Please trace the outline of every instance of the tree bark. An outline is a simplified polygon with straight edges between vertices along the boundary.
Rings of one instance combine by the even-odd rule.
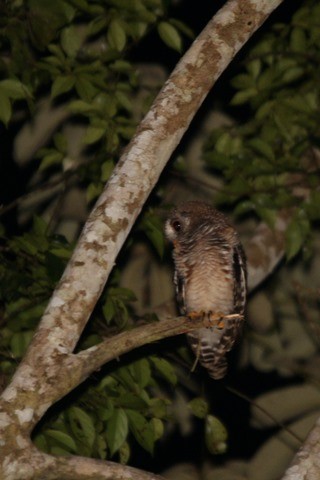
[[[209,23],[180,61],[158,96],[117,165],[106,187],[95,206],[87,221],[73,255],[49,303],[25,357],[18,368],[10,384],[3,393],[0,400],[0,477],[8,480],[46,478],[110,478],[112,468],[110,463],[105,463],[105,477],[93,468],[94,461],[87,460],[87,469],[83,468],[81,477],[69,472],[68,477],[61,463],[72,465],[72,460],[59,461],[55,458],[38,452],[29,441],[31,431],[49,407],[59,398],[65,395],[88,374],[90,369],[86,371],[70,369],[86,354],[86,362],[94,361],[94,349],[75,355],[73,351],[114,265],[117,255],[151,191],[155,185],[172,152],[176,147],[211,87],[239,50],[274,9],[280,4],[282,0],[230,0]],[[120,475],[112,478],[139,478],[130,475],[129,467],[117,466]],[[109,359],[115,357],[113,346],[106,344],[106,348],[110,347]],[[99,367],[106,358],[99,358],[94,367]],[[140,478],[156,478],[142,473]],[[173,327],[171,334],[177,333]]]
[[[282,478],[282,480],[316,480],[320,478],[320,458],[319,454],[320,450],[320,416],[308,436],[306,440],[296,454],[291,464]]]

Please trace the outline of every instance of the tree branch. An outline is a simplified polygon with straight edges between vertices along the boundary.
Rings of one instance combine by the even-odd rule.
[[[247,257],[248,279],[248,287],[249,291],[255,289],[274,269],[283,257],[285,252],[285,231],[291,219],[291,214],[287,211],[283,211],[278,213],[277,219],[273,229],[263,222],[258,226],[253,237],[250,240],[245,246],[246,255]]]
[[[318,419],[301,448],[297,452],[289,468],[286,470],[285,474],[282,478],[282,480],[302,480],[315,479],[319,478],[320,466],[320,459],[319,455],[320,447],[320,416]]]

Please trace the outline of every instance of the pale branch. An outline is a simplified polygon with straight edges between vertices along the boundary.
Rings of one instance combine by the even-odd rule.
[[[294,457],[290,465],[281,480],[310,480],[319,478],[320,466],[320,458],[319,454],[320,450],[320,417],[319,417],[305,441]]]
[[[255,231],[254,236],[245,244],[245,250],[247,258],[248,280],[248,290],[251,291],[267,278],[284,256],[285,250],[285,232],[291,219],[291,215],[289,211],[283,211],[278,213],[275,225],[271,229],[266,223],[262,222]]]

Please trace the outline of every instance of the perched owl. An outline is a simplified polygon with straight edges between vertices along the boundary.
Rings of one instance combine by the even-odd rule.
[[[226,374],[227,366],[226,354],[231,350],[241,330],[246,300],[246,264],[244,252],[236,232],[224,215],[205,203],[198,201],[191,201],[182,204],[174,209],[165,223],[165,234],[174,247],[173,256],[175,267],[174,281],[176,287],[177,299],[181,314],[186,315],[191,318],[195,316],[219,314],[223,315],[238,314],[231,318],[222,319],[212,327],[195,330],[187,334],[192,349],[203,366],[207,369],[210,376],[215,379],[220,379]]]

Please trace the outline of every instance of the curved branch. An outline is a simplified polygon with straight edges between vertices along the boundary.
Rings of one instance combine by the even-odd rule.
[[[320,466],[320,459],[319,455],[320,447],[320,416],[318,419],[301,448],[297,452],[290,466],[287,470],[281,480],[294,480],[315,479],[319,478]]]
[[[19,454],[19,470],[16,476],[11,475],[1,476],[1,479],[11,480],[14,479],[20,480],[23,478],[29,478],[33,480],[91,480],[164,480],[162,476],[157,475],[125,465],[122,465],[114,462],[76,456],[55,456],[43,453],[38,450],[31,444],[28,449],[26,444]],[[17,456],[12,461],[12,465],[17,464]],[[27,472],[27,477],[21,472]],[[32,456],[32,463],[30,460]]]
[[[246,245],[245,248],[247,258],[248,278],[248,286],[249,292],[255,288],[267,278],[270,273],[274,270],[283,257],[285,252],[285,231],[291,219],[290,213],[287,211],[283,211],[278,214],[273,230],[266,224],[262,222],[257,228],[254,235]]]

